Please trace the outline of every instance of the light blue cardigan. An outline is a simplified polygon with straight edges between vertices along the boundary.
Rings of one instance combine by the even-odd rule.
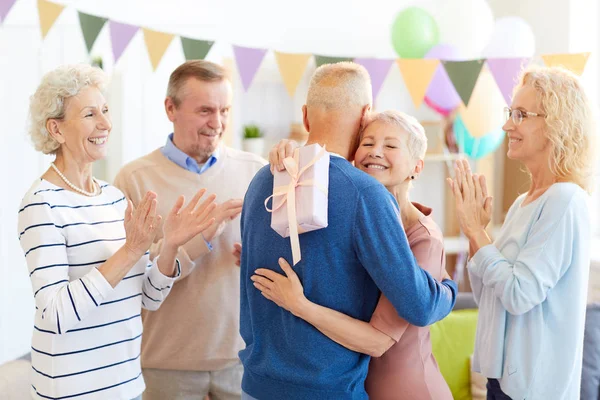
[[[525,195],[520,196],[510,208],[501,231],[494,244],[481,248],[469,262],[468,270],[475,298],[480,307],[472,369],[487,377],[499,379],[502,390],[513,399],[573,400],[579,398],[582,362],[583,337],[590,259],[590,218],[587,193],[574,183],[556,183],[535,201],[521,207]]]

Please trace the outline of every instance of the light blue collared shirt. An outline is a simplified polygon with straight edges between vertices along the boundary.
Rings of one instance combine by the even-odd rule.
[[[161,151],[164,156],[179,166],[191,172],[199,174],[203,173],[216,163],[219,156],[219,148],[217,147],[206,163],[199,165],[196,161],[174,145],[173,140],[173,132],[168,136],[164,147],[161,148]],[[205,243],[211,252],[213,249],[212,244],[203,237]]]
[[[203,173],[216,163],[219,156],[219,148],[217,147],[213,153],[204,164],[200,165],[196,161],[174,145],[173,140],[173,132],[168,137],[164,147],[161,150],[164,156],[179,166],[191,172],[199,174]]]

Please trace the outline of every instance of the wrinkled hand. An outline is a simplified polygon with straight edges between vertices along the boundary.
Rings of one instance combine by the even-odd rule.
[[[163,226],[163,245],[178,247],[182,246],[194,237],[210,228],[215,223],[215,219],[211,215],[216,206],[214,202],[216,196],[211,193],[199,206],[198,204],[205,193],[207,189],[201,189],[192,199],[188,205],[182,209],[186,198],[182,195],[178,198],[174,206],[167,217]]]
[[[124,219],[124,224],[126,235],[126,240],[125,247],[134,259],[138,259],[147,251],[154,240],[162,218],[161,216],[156,214],[157,202],[157,196],[154,192],[148,191],[136,209],[128,198]]]
[[[455,176],[454,180],[448,178],[448,182],[454,194],[457,215],[461,229],[469,239],[477,232],[485,229],[491,220],[492,214],[492,197],[488,196],[486,181],[484,175],[472,175],[468,160],[458,160],[455,165]]]
[[[234,245],[234,249],[232,253],[236,260],[235,263],[238,266],[242,265],[241,264],[241,255],[242,247],[241,243],[237,242],[235,242]]]
[[[215,223],[203,232],[205,240],[210,241],[219,236],[223,231],[228,223],[237,217],[242,212],[242,199],[230,199],[216,206],[209,216],[214,219]]]
[[[300,147],[298,143],[294,141],[286,139],[283,139],[271,149],[269,153],[269,160],[271,172],[272,174],[275,170],[280,171],[286,170],[282,161],[288,157],[292,157],[295,149]]]
[[[256,274],[251,277],[255,287],[261,291],[262,295],[276,304],[297,316],[298,311],[304,301],[308,301],[303,293],[303,287],[298,277],[289,264],[283,258],[279,258],[279,264],[286,275],[286,277],[272,270],[260,268],[255,271]]]

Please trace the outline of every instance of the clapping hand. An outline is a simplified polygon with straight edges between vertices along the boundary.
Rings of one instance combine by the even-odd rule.
[[[184,208],[185,198],[183,195],[178,198],[174,206],[165,221],[163,227],[164,245],[177,248],[183,245],[197,235],[211,228],[215,222],[215,218],[210,215],[216,207],[214,201],[216,197],[214,194],[209,195],[201,204],[199,204],[207,189],[201,189],[192,199],[188,205]]]
[[[471,239],[486,228],[491,220],[492,214],[492,197],[488,196],[486,181],[484,175],[472,175],[468,160],[458,160],[455,165],[455,179],[448,178],[448,182],[453,192],[456,204],[456,211],[460,226],[467,238]]]
[[[205,240],[210,241],[219,236],[224,230],[227,224],[238,216],[242,210],[242,199],[230,199],[216,206],[210,214],[210,217],[214,219],[215,223],[205,230],[203,233]]]
[[[138,259],[147,251],[154,240],[162,218],[161,216],[156,214],[157,204],[157,196],[155,192],[148,191],[137,207],[134,207],[131,201],[127,200],[127,207],[125,212],[124,221],[126,236],[126,240],[125,247],[133,259]]]

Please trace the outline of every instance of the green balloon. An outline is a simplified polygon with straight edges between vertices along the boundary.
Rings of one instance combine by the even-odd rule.
[[[439,43],[439,29],[435,20],[428,12],[418,7],[410,7],[401,11],[397,16],[392,26],[392,43],[397,54],[402,58],[407,58],[418,59],[423,58],[430,49]]]

